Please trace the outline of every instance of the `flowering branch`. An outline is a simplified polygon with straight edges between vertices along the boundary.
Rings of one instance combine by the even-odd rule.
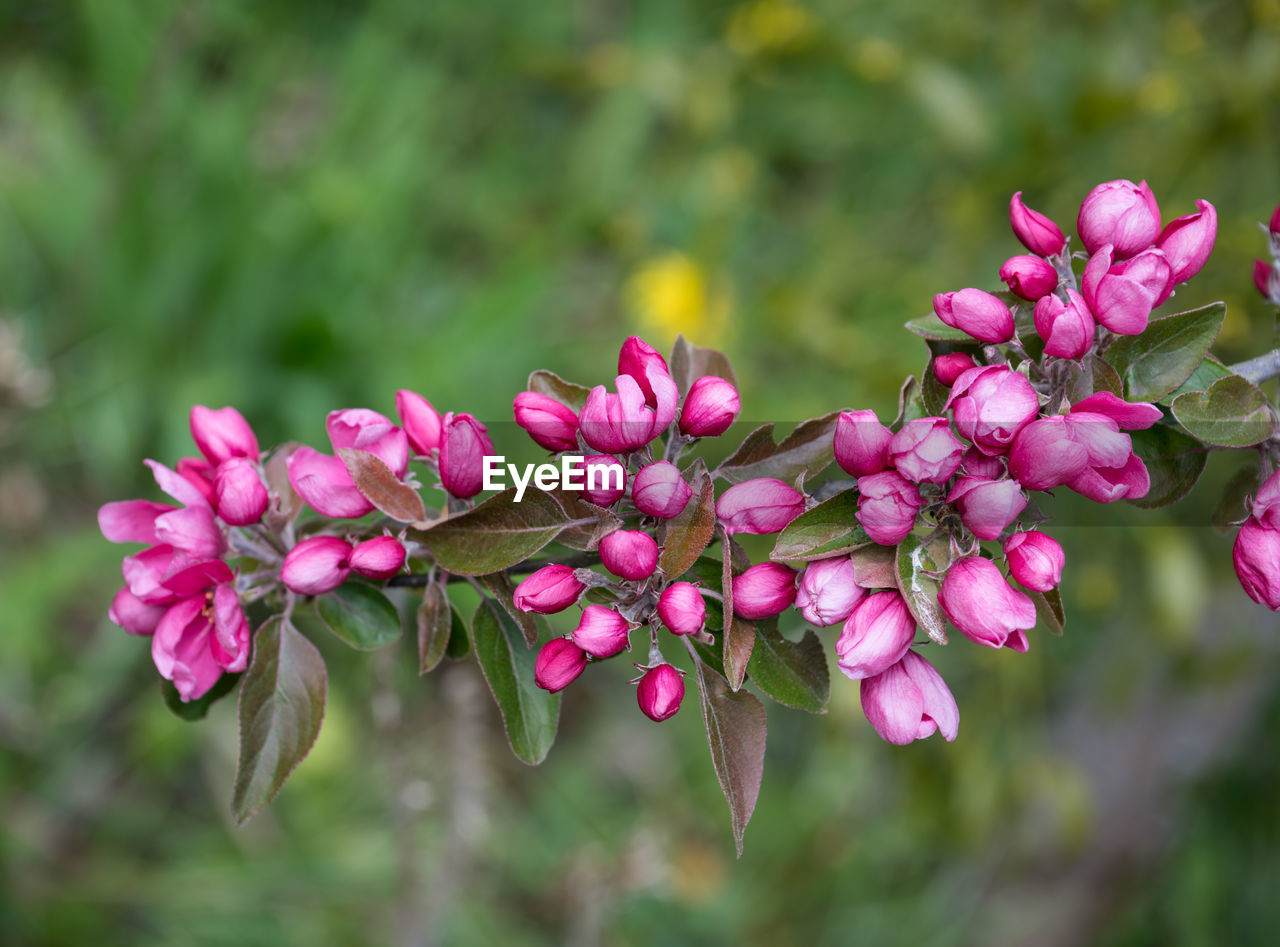
[[[1212,449],[1257,449],[1258,474],[1232,481],[1247,514],[1233,546],[1236,571],[1248,596],[1280,611],[1280,414],[1257,384],[1280,375],[1280,349],[1228,369],[1208,353],[1226,314],[1221,303],[1165,315],[1160,307],[1204,266],[1216,239],[1217,213],[1209,202],[1165,225],[1146,182],[1111,181],[1090,191],[1078,213],[1080,254],[1053,220],[1012,196],[1010,225],[1029,253],[1011,256],[999,271],[1008,293],[968,288],[936,295],[933,314],[906,323],[929,347],[925,372],[902,385],[898,416],[886,424],[870,410],[836,411],[804,422],[778,440],[770,423],[751,432],[713,469],[699,453],[702,443],[728,434],[740,410],[736,379],[725,355],[678,340],[669,360],[635,336],[622,345],[612,388],[581,386],[542,369],[513,400],[514,421],[553,459],[494,491],[489,476],[502,469],[487,427],[469,413],[440,413],[420,394],[402,389],[395,398],[397,420],[364,408],[335,411],[326,419],[332,454],[294,443],[263,453],[249,424],[234,408],[192,408],[190,423],[199,456],[149,467],[173,504],[139,500],[105,504],[98,516],[105,537],[146,547],[123,560],[124,583],[108,613],[126,631],[147,637],[172,708],[191,719],[238,685],[242,732],[232,811],[240,823],[271,801],[318,735],[327,697],[327,670],[311,638],[331,633],[358,651],[382,648],[416,625],[420,673],[474,654],[502,717],[513,753],[529,764],[542,762],[555,739],[562,692],[591,666],[637,648],[636,705],[654,722],[679,713],[692,672],[713,763],[728,802],[738,851],[760,787],[767,732],[763,696],[790,708],[823,713],[830,691],[829,658],[818,629],[841,626],[833,644],[836,669],[861,687],[861,706],[874,731],[893,745],[959,734],[959,706],[936,666],[951,631],[990,649],[1027,652],[1037,628],[1062,634],[1064,551],[1044,530],[1034,494],[1066,488],[1099,503],[1170,504],[1191,491]],[[1280,209],[1271,224],[1272,262],[1254,270],[1259,291],[1280,304]],[[754,564],[736,538],[741,535],[774,536],[769,557]],[[480,594],[470,618],[458,614],[448,592],[461,582]],[[444,501],[430,509],[421,482],[443,490]],[[577,607],[571,631],[549,623]],[[663,656],[676,638],[682,668]],[[833,461],[843,475],[822,479]]]

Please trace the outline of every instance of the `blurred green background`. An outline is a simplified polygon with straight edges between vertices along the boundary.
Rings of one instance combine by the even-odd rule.
[[[271,809],[240,830],[228,818],[237,732],[229,701],[192,726],[164,709],[146,645],[106,622],[121,553],[98,536],[93,511],[106,500],[156,493],[139,460],[186,456],[189,405],[238,405],[267,444],[293,438],[323,446],[325,412],[358,404],[389,412],[398,386],[500,423],[528,371],[543,366],[589,384],[606,380],[623,336],[637,331],[663,348],[678,331],[733,356],[748,418],[792,421],[842,406],[891,410],[900,378],[923,365],[924,347],[898,327],[944,289],[994,285],[999,262],[1017,250],[1005,214],[1012,190],[1068,226],[1086,190],[1103,179],[1147,178],[1170,219],[1207,197],[1220,211],[1218,251],[1179,301],[1228,300],[1220,355],[1239,359],[1273,345],[1274,319],[1252,292],[1249,270],[1264,244],[1256,226],[1280,200],[1280,0],[877,3],[795,0],[425,4],[406,0],[0,0],[0,942],[8,944],[464,944],[1185,944],[1266,942],[1280,925],[1280,804],[1280,639],[1275,616],[1245,600],[1230,571],[1230,539],[1201,526],[1241,457],[1215,456],[1197,498],[1155,515],[1110,508],[1091,525],[1064,513],[1070,629],[1061,640],[1037,634],[1026,657],[959,646],[936,657],[962,708],[960,740],[889,748],[864,724],[853,683],[835,679],[830,714],[816,718],[772,706],[764,788],[738,862],[694,705],[659,728],[637,714],[623,667],[597,668],[565,696],[559,744],[537,771],[515,762],[472,664],[416,678],[412,642],[369,656],[321,640],[334,682],[320,743]]]

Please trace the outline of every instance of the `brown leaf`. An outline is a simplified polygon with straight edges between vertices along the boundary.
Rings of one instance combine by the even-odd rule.
[[[584,405],[591,389],[565,380],[554,373],[546,370],[536,370],[529,376],[527,386],[529,391],[545,395],[554,399],[565,405],[575,412],[580,412]]]
[[[275,449],[265,467],[266,485],[271,493],[271,502],[266,515],[267,523],[273,532],[279,532],[285,525],[294,520],[303,508],[303,501],[293,488],[287,472],[287,460],[302,445],[296,442],[288,442]]]
[[[713,349],[695,346],[681,335],[676,338],[671,355],[669,367],[673,378],[676,382],[681,396],[685,395],[694,382],[699,378],[708,375],[717,376],[737,385],[736,377],[728,359],[723,353]]]
[[[678,578],[689,569],[708,546],[714,534],[716,518],[714,485],[700,458],[686,474],[694,493],[683,511],[666,523],[663,545],[658,568],[669,578]]]
[[[767,733],[767,717],[762,703],[748,691],[731,691],[726,680],[699,660],[695,660],[696,677],[701,699],[701,706],[714,768],[729,807],[737,852],[741,856],[745,829],[755,808],[762,779]]]
[[[453,613],[443,584],[433,581],[424,588],[423,600],[416,613],[420,674],[426,674],[435,668],[443,658],[449,643],[452,629]]]
[[[724,607],[724,625],[722,647],[722,658],[729,686],[734,692],[742,686],[755,640],[755,626],[735,614],[733,605],[732,580],[735,574],[744,570],[735,568],[735,551],[742,549],[722,529],[721,533],[724,559],[722,566],[722,591]]]
[[[833,441],[838,411],[802,422],[780,443],[773,443],[773,423],[764,425],[751,432],[733,454],[719,465],[715,475],[737,483],[756,478],[767,477],[790,481],[803,471],[812,477],[829,465],[833,459]]]
[[[858,548],[851,553],[855,582],[860,586],[867,589],[892,589],[897,587],[896,550],[892,547],[883,546],[872,543]]]
[[[401,482],[386,464],[374,454],[352,448],[341,448],[337,452],[344,463],[358,490],[374,507],[389,517],[400,522],[418,524],[422,523],[426,517],[425,505],[416,490]]]

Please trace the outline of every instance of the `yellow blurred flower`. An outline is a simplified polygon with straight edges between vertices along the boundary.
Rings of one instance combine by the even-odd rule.
[[[668,343],[680,333],[700,344],[716,344],[725,333],[731,312],[731,299],[726,289],[713,285],[703,267],[681,252],[668,252],[644,262],[629,278],[624,290],[629,306],[644,329]]]
[[[813,30],[813,19],[807,10],[789,0],[755,0],[737,7],[731,16],[725,41],[738,55],[749,56],[764,52],[784,50],[798,46]]]

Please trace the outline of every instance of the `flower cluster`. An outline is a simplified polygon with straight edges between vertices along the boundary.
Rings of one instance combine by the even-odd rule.
[[[584,449],[602,452],[586,455],[584,500],[597,507],[614,511],[614,527],[598,540],[599,561],[612,578],[558,564],[545,565],[524,579],[515,590],[514,603],[521,611],[551,614],[569,609],[591,589],[606,590],[609,604],[587,604],[575,629],[563,638],[554,638],[541,648],[535,664],[536,685],[551,692],[563,690],[583,672],[589,659],[605,660],[629,649],[632,630],[645,624],[650,632],[647,662],[635,664],[643,674],[635,680],[639,709],[656,722],[675,715],[684,696],[683,673],[662,658],[658,630],[663,627],[676,636],[703,636],[706,609],[701,588],[659,569],[658,529],[684,512],[695,494],[689,475],[676,464],[683,449],[700,439],[724,434],[740,411],[739,395],[732,381],[709,374],[696,379],[683,398],[663,356],[638,337],[630,337],[620,349],[614,394],[601,385],[592,389],[579,412],[548,395],[532,392],[519,393],[513,402],[516,420],[538,444],[556,453]],[[665,437],[663,459],[654,460],[653,442]],[[637,528],[622,528],[626,519],[635,519]]]
[[[1271,260],[1255,260],[1253,272],[1254,283],[1259,293],[1272,304],[1280,307],[1280,206],[1277,206],[1265,228],[1267,233]]]

